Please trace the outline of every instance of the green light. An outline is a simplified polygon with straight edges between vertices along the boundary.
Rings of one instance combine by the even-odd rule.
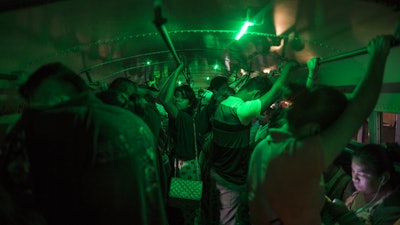
[[[150,65],[151,63],[151,61],[149,60],[145,62],[147,63],[145,64]]]
[[[178,81],[178,82],[179,87],[182,83],[181,81]]]
[[[253,26],[254,24],[254,23],[246,21],[242,27],[240,31],[236,37],[235,39],[238,40],[246,33],[247,33],[248,28],[249,26]]]
[[[213,68],[215,70],[217,70],[219,67],[218,63],[217,65],[216,63]]]
[[[207,75],[206,80],[210,80],[210,76],[209,78]]]

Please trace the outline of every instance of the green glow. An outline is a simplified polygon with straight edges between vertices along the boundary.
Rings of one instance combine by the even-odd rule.
[[[210,76],[209,78],[207,75],[206,80],[210,80]]]
[[[217,65],[216,63],[213,68],[215,70],[217,70],[219,67],[218,63]]]
[[[235,39],[238,40],[246,33],[247,33],[248,28],[249,26],[253,26],[254,24],[254,23],[247,21],[246,21],[242,27],[240,31],[236,37]]]

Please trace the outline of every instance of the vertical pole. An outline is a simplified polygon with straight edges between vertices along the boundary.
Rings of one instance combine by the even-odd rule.
[[[395,132],[395,141],[396,143],[400,143],[400,114],[396,114],[396,120],[395,125],[396,123]]]
[[[383,113],[374,111],[370,114],[369,119],[368,127],[369,133],[369,143],[373,143],[380,144],[381,142],[382,118],[382,114]]]

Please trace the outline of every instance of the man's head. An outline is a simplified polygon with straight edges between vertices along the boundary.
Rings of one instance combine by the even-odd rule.
[[[224,88],[224,86],[228,86],[228,78],[224,76],[217,76],[212,79],[208,88],[208,90],[212,91],[213,92],[217,91],[221,88]]]
[[[291,130],[295,135],[301,137],[313,135],[325,129],[335,121],[343,112],[347,104],[347,99],[345,95],[332,87],[324,86],[319,86],[311,89],[304,88],[293,93],[290,100],[291,104],[286,112],[286,119]]]
[[[85,91],[89,91],[89,88],[81,77],[61,63],[55,62],[57,63],[50,63],[42,66],[33,73],[24,84],[20,87],[19,92],[22,97],[26,99],[31,106],[51,106],[67,100]]]
[[[228,82],[228,78],[224,76],[217,76],[212,79],[206,93],[209,91],[210,91],[211,95],[208,99],[209,99],[212,97],[216,103],[218,103],[227,98],[228,96],[233,95],[231,92],[232,89],[229,87]]]
[[[127,78],[115,78],[111,83],[108,89],[105,91],[97,95],[103,102],[109,104],[119,106],[124,108],[128,108],[132,107],[133,101],[131,101],[135,99],[134,95],[137,93],[137,88],[135,83]]]
[[[259,98],[270,90],[272,86],[272,82],[268,79],[264,77],[258,76],[248,80],[240,89],[237,93],[241,96],[244,96],[244,100],[251,100]]]
[[[109,89],[119,92],[123,93],[128,96],[132,95],[133,93],[137,92],[137,88],[135,83],[129,79],[127,78],[119,77],[121,78],[117,78],[110,83]]]

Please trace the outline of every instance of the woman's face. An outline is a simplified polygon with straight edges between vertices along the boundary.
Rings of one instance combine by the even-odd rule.
[[[354,186],[357,191],[368,194],[375,193],[377,190],[381,182],[381,177],[374,173],[373,172],[366,164],[361,162],[358,158],[354,157],[353,157],[351,166],[352,170],[352,181]]]
[[[179,91],[175,93],[174,97],[175,101],[175,105],[178,109],[179,110],[184,110],[190,107],[190,103],[188,98],[181,92],[179,92]]]

